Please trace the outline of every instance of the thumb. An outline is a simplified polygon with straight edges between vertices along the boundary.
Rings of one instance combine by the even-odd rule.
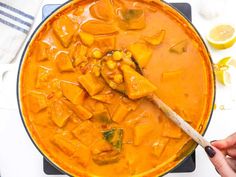
[[[215,167],[219,174],[223,177],[235,177],[236,175],[235,173],[229,165],[226,160],[226,158],[217,148],[209,146],[205,147],[205,150],[208,155],[210,160]]]

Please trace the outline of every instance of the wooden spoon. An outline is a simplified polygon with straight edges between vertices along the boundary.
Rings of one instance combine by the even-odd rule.
[[[174,111],[166,104],[160,99],[155,95],[154,94],[149,96],[150,100],[158,106],[166,115],[169,118],[179,127],[187,134],[196,142],[204,148],[207,146],[211,146],[211,144],[200,134],[189,124],[180,116]]]
[[[165,115],[169,118],[179,127],[187,134],[197,143],[203,147],[204,148],[208,146],[211,146],[209,142],[200,134],[189,124],[180,116],[166,104],[159,98],[153,93],[146,97],[162,110]],[[142,75],[144,75],[141,68],[133,57],[131,57],[136,68],[135,70]],[[105,55],[110,56],[115,51],[110,51]],[[119,93],[120,91],[120,90],[115,88],[111,88],[117,90]],[[128,96],[124,93],[126,92],[121,92],[126,96]],[[106,81],[107,83],[107,79],[103,79]],[[108,85],[111,87],[111,86],[109,83]],[[102,75],[103,77],[105,76],[103,75]]]

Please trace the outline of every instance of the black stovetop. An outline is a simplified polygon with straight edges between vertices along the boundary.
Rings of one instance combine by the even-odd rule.
[[[195,150],[191,155],[184,160],[184,162],[183,162],[176,168],[169,173],[182,173],[193,172],[195,169],[196,165],[195,154]],[[50,175],[59,175],[64,174],[64,173],[57,169],[52,165],[44,158],[43,161],[43,169],[45,174]]]
[[[186,158],[182,164],[181,164],[170,173],[180,173],[193,172],[195,169],[196,165],[195,154],[195,150],[190,156]],[[186,3],[171,3],[171,5],[178,9],[183,14],[191,21],[192,19],[192,15],[191,8],[190,4]],[[52,175],[59,175],[64,173],[57,169],[52,165],[44,158],[43,161],[43,169],[45,173],[45,174]],[[42,15],[43,19],[44,19],[53,12],[56,8],[60,6],[59,4],[47,4],[49,5],[45,5],[42,10]]]

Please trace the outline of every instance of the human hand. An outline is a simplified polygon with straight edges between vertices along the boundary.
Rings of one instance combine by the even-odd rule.
[[[212,147],[209,146],[205,148],[206,151],[211,161],[220,175],[223,177],[236,177],[236,133],[235,133],[225,139],[211,142],[212,146]]]

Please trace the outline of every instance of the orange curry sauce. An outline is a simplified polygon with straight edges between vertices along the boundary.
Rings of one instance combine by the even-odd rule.
[[[111,50],[121,50],[112,58],[116,60],[127,59],[127,66],[132,55],[143,69],[145,75],[156,87],[156,94],[166,103],[202,134],[205,130],[210,116],[214,94],[214,82],[210,60],[206,49],[200,38],[191,25],[179,14],[163,2],[149,3],[138,1],[114,0],[99,0],[97,1],[75,1],[71,2],[47,20],[34,36],[26,52],[20,71],[20,103],[25,123],[30,135],[46,157],[66,172],[74,176],[101,176],[105,177],[120,176],[158,176],[166,172],[178,164],[195,146],[187,135],[177,127],[155,106],[145,98],[134,100],[129,99],[122,94],[111,89],[101,76],[100,63],[101,57]],[[107,65],[111,70],[107,74],[114,85],[126,82],[121,74],[117,74],[112,70],[117,67],[111,59]]]

